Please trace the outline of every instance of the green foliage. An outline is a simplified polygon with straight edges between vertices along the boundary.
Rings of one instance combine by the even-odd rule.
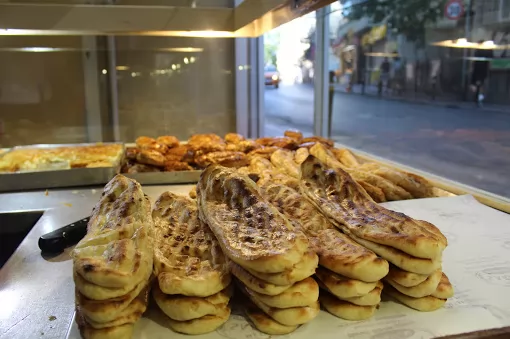
[[[407,37],[408,41],[413,41],[420,45],[424,44],[426,26],[434,23],[444,15],[444,8],[447,0],[368,0],[350,7],[344,9],[344,15],[352,20],[356,20],[366,16],[371,19],[373,23],[379,23],[383,22],[387,23],[389,30],[396,34],[401,34]]]
[[[264,60],[265,64],[269,64],[276,65],[277,57],[276,55],[277,51],[277,45],[266,43],[264,45]]]

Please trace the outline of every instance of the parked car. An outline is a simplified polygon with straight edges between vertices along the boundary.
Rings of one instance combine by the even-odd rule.
[[[275,66],[271,65],[269,65],[264,68],[264,73],[265,85],[271,85],[275,87],[276,88],[280,87],[279,86],[280,81],[281,81],[279,72],[278,71]]]

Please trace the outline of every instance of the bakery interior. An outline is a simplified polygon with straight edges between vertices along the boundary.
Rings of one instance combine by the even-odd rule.
[[[323,339],[338,337],[379,338],[506,338],[510,336],[510,266],[505,258],[510,247],[510,199],[376,154],[346,146],[332,137],[331,84],[325,47],[330,43],[327,17],[335,0],[91,0],[0,1],[0,299],[6,303],[0,311],[0,338],[184,338],[194,334],[199,338],[308,338],[313,335]],[[264,35],[287,23],[316,12],[314,92],[311,133],[282,125],[282,135],[265,134]],[[236,244],[256,256],[259,241],[269,248],[259,260],[244,256]],[[121,242],[131,247],[116,258],[108,249],[121,250]],[[246,231],[232,232],[238,222]],[[256,218],[246,211],[256,205]]]

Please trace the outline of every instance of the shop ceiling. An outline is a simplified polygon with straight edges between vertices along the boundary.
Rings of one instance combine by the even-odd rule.
[[[60,0],[26,1],[0,0],[0,35],[125,35],[160,36],[205,37],[255,37],[305,14],[334,2],[333,0],[246,0],[242,1],[214,0],[180,0],[176,1],[154,0],[143,1],[137,0],[106,0],[102,1],[78,0]]]

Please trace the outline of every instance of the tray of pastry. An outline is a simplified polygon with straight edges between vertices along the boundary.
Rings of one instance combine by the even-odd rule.
[[[0,192],[19,190],[55,188],[104,184],[119,172],[124,157],[125,149],[122,143],[81,143],[77,144],[40,144],[14,147],[9,151],[0,155]]]
[[[238,134],[229,133],[223,137],[213,134],[196,134],[183,142],[172,136],[161,136],[156,139],[142,136],[136,139],[136,144],[126,146],[126,161],[122,168],[122,173],[142,184],[161,184],[194,183],[198,181],[202,170],[212,163],[226,167],[239,169],[242,173],[249,174],[257,180],[273,182],[291,177],[296,179],[300,178],[299,166],[309,154],[332,166],[341,168],[352,176],[367,192],[375,202],[381,202],[443,196],[448,196],[449,194],[433,186],[423,177],[358,157],[348,149],[337,147],[333,140],[317,136],[305,137],[299,132],[289,130],[281,137],[264,137],[253,140],[247,139]]]
[[[318,137],[304,138],[299,132],[289,131],[282,137],[267,137],[254,140],[247,139],[240,134],[229,133],[222,137],[215,134],[195,134],[185,141],[180,141],[174,136],[160,136],[156,138],[141,136],[137,138],[135,144],[126,144],[126,156],[121,172],[125,175],[145,185],[156,184],[196,183],[199,179],[202,170],[211,164],[217,164],[231,168],[247,168],[252,158],[259,157],[270,159],[271,154],[279,149],[295,150],[304,145],[305,147],[318,140]],[[331,145],[333,145],[332,141],[326,141]],[[326,139],[319,138],[325,143]]]

